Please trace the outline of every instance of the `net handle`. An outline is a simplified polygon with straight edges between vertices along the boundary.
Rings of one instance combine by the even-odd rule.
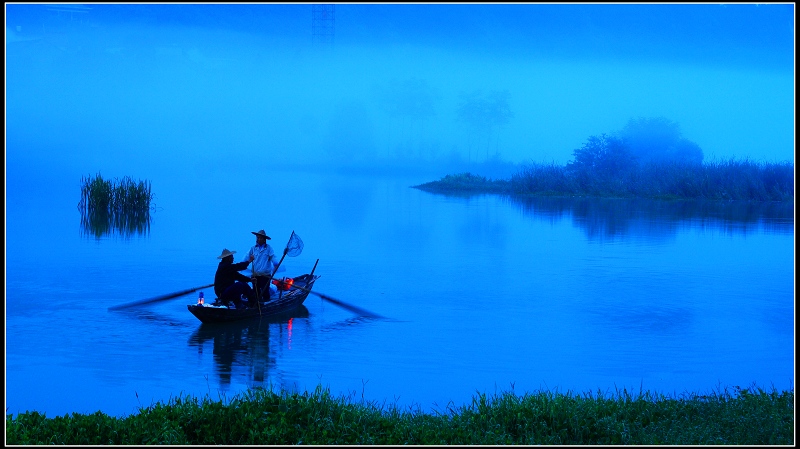
[[[278,270],[282,262],[286,256],[289,251],[289,246],[296,235],[296,234],[293,230],[292,233],[283,252],[283,254],[281,258],[270,276],[273,277]],[[302,250],[302,245],[301,243],[300,249],[301,252]],[[298,235],[297,239],[301,242],[303,241],[299,239]]]

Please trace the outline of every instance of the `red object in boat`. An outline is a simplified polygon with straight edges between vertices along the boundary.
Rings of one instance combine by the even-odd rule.
[[[283,280],[279,280],[275,279],[272,280],[272,283],[276,285],[279,290],[283,290],[284,291],[289,290],[292,286],[294,279],[292,278],[284,278]]]

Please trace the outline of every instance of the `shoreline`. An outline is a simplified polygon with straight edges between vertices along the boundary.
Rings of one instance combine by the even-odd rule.
[[[701,165],[669,164],[647,166],[640,170],[612,176],[595,174],[575,171],[566,166],[532,164],[525,167],[507,179],[493,179],[468,172],[447,175],[439,179],[410,187],[436,194],[501,194],[520,197],[609,198],[632,199],[779,202],[794,202],[794,164],[758,164],[746,161],[742,162],[731,161],[722,163]]]
[[[468,445],[527,444],[675,444],[794,445],[794,390],[764,390],[754,385],[748,388],[726,387],[705,395],[687,393],[674,397],[642,391],[635,394],[624,389],[607,395],[601,392],[580,394],[540,391],[516,395],[512,391],[493,395],[477,394],[468,405],[448,408],[447,413],[429,413],[355,400],[355,395],[335,397],[319,385],[314,392],[275,391],[259,388],[246,391],[225,402],[182,396],[141,408],[138,414],[120,418],[110,417],[101,412],[50,418],[35,411],[6,417],[6,444],[60,444],[83,445],[116,444],[310,444],[315,445],[362,444]]]

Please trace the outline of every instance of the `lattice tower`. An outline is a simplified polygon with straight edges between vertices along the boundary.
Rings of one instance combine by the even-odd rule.
[[[316,4],[312,6],[312,43],[314,47],[331,48],[333,47],[335,31],[335,5],[331,4]]]

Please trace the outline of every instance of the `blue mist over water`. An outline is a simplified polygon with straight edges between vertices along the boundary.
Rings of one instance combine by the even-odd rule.
[[[163,192],[148,235],[92,237],[79,232],[78,191],[62,184],[52,196],[25,202],[10,194],[7,257],[7,405],[11,414],[33,409],[53,414],[102,411],[119,416],[183,393],[219,399],[259,386],[305,391],[320,385],[355,399],[436,411],[466,403],[477,392],[553,390],[579,392],[640,388],[675,396],[755,383],[765,387],[790,388],[794,379],[793,322],[793,211],[791,205],[754,206],[715,203],[574,199],[521,200],[489,195],[466,197],[437,196],[411,188],[416,179],[289,172],[272,175],[274,198],[254,208],[251,196],[236,194],[240,188],[207,182],[222,174],[209,171],[201,176],[177,176],[153,184],[156,193]],[[115,313],[107,307],[211,283],[221,247],[244,255],[253,242],[251,231],[263,228],[274,238],[270,243],[280,251],[294,230],[306,243],[302,255],[284,260],[288,276],[309,272],[318,258],[316,291],[390,318],[386,320],[366,319],[311,295],[297,315],[216,328],[203,325],[186,310],[197,294]],[[245,190],[257,188],[259,180],[244,182]]]

